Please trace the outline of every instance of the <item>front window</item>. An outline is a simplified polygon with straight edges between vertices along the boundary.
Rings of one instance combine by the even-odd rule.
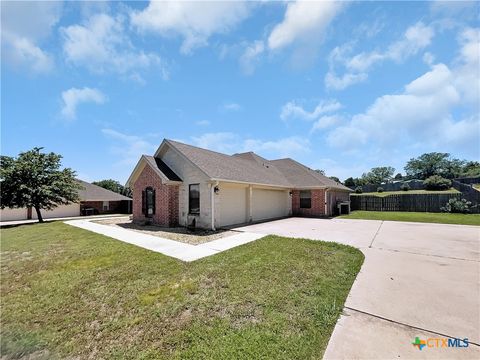
[[[300,191],[300,208],[311,208],[311,191],[309,190],[304,190]]]
[[[200,185],[198,184],[190,184],[189,187],[189,213],[192,214],[199,214],[200,212]]]
[[[146,217],[152,217],[155,213],[155,191],[152,187],[147,187],[143,192],[143,213],[144,213]]]

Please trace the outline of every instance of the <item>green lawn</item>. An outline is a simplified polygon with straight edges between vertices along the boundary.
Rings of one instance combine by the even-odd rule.
[[[452,224],[475,225],[480,225],[480,214],[463,214],[441,213],[406,212],[376,211],[354,211],[348,215],[339,216],[339,218],[354,219],[380,220],[397,221],[417,222],[436,223]]]
[[[350,288],[363,262],[363,254],[354,248],[333,243],[271,236],[189,264],[156,253],[58,222],[15,227],[1,230],[1,287],[2,301],[1,358],[18,358],[32,354],[31,358],[137,358],[148,359],[167,358],[216,359],[249,358],[296,359],[321,358]]]
[[[439,191],[425,190],[415,190],[403,191],[399,191],[381,192],[383,193],[375,192],[370,192],[358,194],[356,193],[351,193],[352,196],[361,196],[372,195],[376,196],[383,197],[390,195],[399,194],[436,194],[455,193],[459,193],[459,191],[453,188],[451,188],[451,189]]]

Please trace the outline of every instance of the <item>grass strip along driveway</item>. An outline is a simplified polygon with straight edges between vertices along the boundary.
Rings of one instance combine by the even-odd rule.
[[[480,226],[480,214],[467,214],[445,213],[434,213],[414,212],[372,211],[354,211],[348,215],[339,216],[339,218],[352,219],[379,220],[413,222],[436,223],[450,224],[471,225],[475,225]]]
[[[203,358],[216,359],[239,358],[321,358],[352,284],[363,262],[363,255],[354,248],[333,243],[269,236],[248,244],[190,263],[186,263],[87,231],[56,222],[2,229],[1,268],[2,313],[1,344],[2,357],[13,358],[31,354],[38,358],[74,357],[109,358]]]

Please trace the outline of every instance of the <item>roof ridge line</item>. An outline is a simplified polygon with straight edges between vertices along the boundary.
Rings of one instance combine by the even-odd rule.
[[[226,156],[232,157],[234,155],[231,155],[217,151],[208,149],[194,145],[189,144],[173,140],[165,139],[167,142],[172,143],[176,143],[187,146],[210,152]]]

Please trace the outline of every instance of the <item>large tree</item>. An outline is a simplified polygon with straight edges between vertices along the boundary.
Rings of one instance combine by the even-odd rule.
[[[480,163],[476,161],[469,161],[464,164],[461,175],[459,176],[466,177],[476,177],[480,176]]]
[[[429,178],[430,176],[437,175],[446,178],[454,178],[460,176],[463,172],[466,165],[465,161],[453,158],[451,158],[449,153],[443,153],[433,152],[431,153],[425,153],[417,158],[413,158],[408,161],[405,167],[406,174],[410,178],[414,178],[423,180]]]
[[[375,167],[370,170],[367,174],[363,174],[362,176],[364,183],[369,184],[378,184],[387,183],[392,180],[395,170],[394,168],[389,166],[384,166],[386,167]]]
[[[43,222],[41,210],[50,210],[60,205],[70,204],[79,200],[78,190],[82,187],[75,179],[75,172],[69,168],[60,169],[62,156],[52,152],[47,154],[41,152],[42,148],[37,147],[29,151],[21,153],[17,158],[5,156],[0,156],[0,184],[1,188],[0,203],[0,208],[11,207],[33,207],[36,211],[39,222]]]
[[[131,189],[122,185],[117,181],[112,179],[107,179],[103,180],[97,181],[91,183],[111,191],[130,197],[132,196],[132,192]]]

